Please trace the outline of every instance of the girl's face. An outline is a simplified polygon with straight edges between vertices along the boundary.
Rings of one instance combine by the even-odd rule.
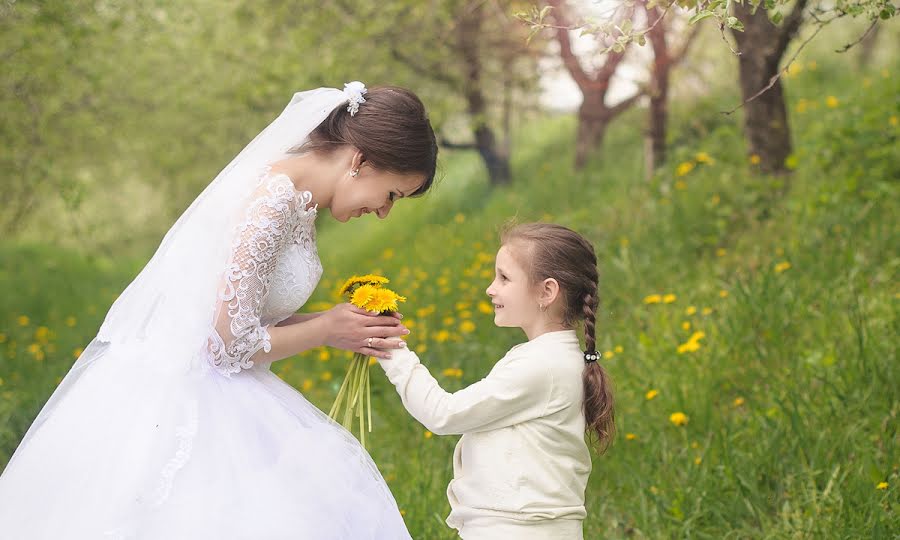
[[[491,297],[495,312],[495,325],[502,327],[511,327],[530,328],[539,316],[540,312],[537,293],[531,283],[526,271],[512,255],[508,246],[504,245],[498,251],[495,264],[495,278],[485,292]]]
[[[396,201],[412,194],[421,186],[424,180],[421,174],[399,174],[390,172],[380,171],[364,164],[358,168],[359,172],[356,176],[345,175],[339,183],[333,197],[330,210],[334,218],[341,222],[345,222],[352,218],[358,218],[369,213],[374,213],[381,219],[387,217]]]

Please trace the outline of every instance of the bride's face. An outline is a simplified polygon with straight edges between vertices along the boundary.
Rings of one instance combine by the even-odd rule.
[[[345,222],[352,218],[357,218],[369,213],[374,213],[381,219],[387,217],[393,206],[398,200],[410,196],[425,182],[422,174],[401,174],[377,170],[363,163],[356,176],[347,175],[338,185],[330,209],[333,217],[340,222]]]

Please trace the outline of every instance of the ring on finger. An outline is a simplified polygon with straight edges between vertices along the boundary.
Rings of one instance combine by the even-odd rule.
[[[366,342],[368,347],[370,347],[371,348],[373,344],[373,337],[369,337]]]

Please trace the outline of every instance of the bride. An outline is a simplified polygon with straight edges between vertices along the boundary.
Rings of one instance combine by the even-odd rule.
[[[98,333],[58,387],[24,437],[0,478],[0,537],[14,539],[163,539],[167,540],[410,539],[395,502],[377,468],[356,440],[270,371],[269,364],[322,344],[386,358],[407,331],[396,317],[376,316],[344,303],[320,314],[295,314],[312,293],[323,271],[316,252],[314,221],[323,207],[340,223],[372,212],[385,219],[397,200],[424,194],[434,180],[437,149],[434,134],[421,102],[412,92],[397,87],[367,88],[355,81],[339,89],[320,89],[296,94],[283,112],[222,171],[175,223],[148,264],[114,303]]]

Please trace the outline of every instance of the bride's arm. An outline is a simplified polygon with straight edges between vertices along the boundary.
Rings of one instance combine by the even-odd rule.
[[[368,338],[378,338],[375,346],[385,349],[400,348],[400,339],[394,339],[409,333],[396,316],[386,315],[375,315],[349,304],[339,304],[331,309],[301,322],[282,327],[276,327],[268,329],[270,350],[258,352],[254,359],[258,361],[273,362],[316,347],[327,346],[353,351],[380,358],[390,358],[390,351],[368,348]]]
[[[396,318],[373,315],[343,303],[316,317],[287,326],[262,325],[261,309],[269,293],[270,280],[280,256],[291,237],[291,217],[297,210],[293,187],[286,176],[274,176],[260,186],[247,208],[244,220],[236,230],[230,261],[223,272],[219,305],[214,328],[209,337],[208,349],[212,366],[226,375],[250,368],[258,361],[273,362],[325,344],[378,357],[384,353],[367,347],[367,339],[371,337],[394,337],[408,333]]]
[[[323,314],[325,312],[316,312],[312,313],[295,313],[290,316],[284,320],[276,324],[277,327],[281,327],[288,326],[307,321],[315,318]]]

